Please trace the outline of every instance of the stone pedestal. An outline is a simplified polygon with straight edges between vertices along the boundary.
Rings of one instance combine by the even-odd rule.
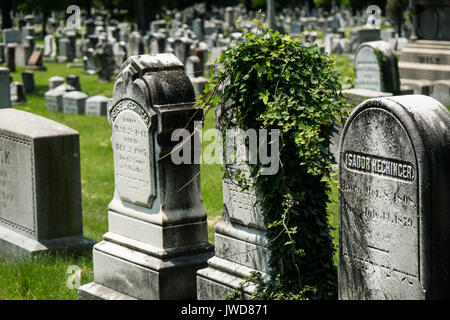
[[[207,266],[206,262],[213,254],[213,246],[207,242],[207,224],[206,215],[201,198],[199,164],[173,164],[170,153],[179,141],[171,141],[171,134],[176,129],[186,129],[192,133],[194,129],[194,121],[202,118],[202,112],[193,108],[194,96],[192,85],[183,70],[183,64],[172,54],[151,55],[132,56],[123,65],[114,87],[113,97],[108,105],[108,119],[112,127],[112,146],[114,151],[115,191],[114,197],[109,206],[108,216],[109,228],[103,239],[93,250],[94,282],[81,287],[79,293],[81,299],[194,299],[196,295],[196,271]]]
[[[269,280],[268,269],[268,258],[269,252],[267,248],[266,230],[259,201],[255,191],[251,190],[245,191],[232,178],[223,180],[223,209],[222,218],[215,228],[215,256],[208,261],[208,268],[197,271],[197,298],[201,300],[224,300],[227,293],[232,292],[255,271],[260,272],[265,281]],[[227,164],[227,170],[231,171],[239,169],[248,177],[250,176],[248,168],[245,164]],[[244,287],[243,299],[248,299],[257,287],[249,281]],[[240,150],[237,154],[244,154],[245,144],[242,140],[234,140],[234,145]],[[228,145],[229,141],[227,136],[227,141],[224,149],[230,150]]]

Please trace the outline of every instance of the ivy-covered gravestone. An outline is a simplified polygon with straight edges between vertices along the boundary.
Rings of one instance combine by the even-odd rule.
[[[337,297],[337,270],[333,263],[334,250],[327,218],[327,207],[330,175],[333,156],[330,150],[330,140],[345,104],[338,79],[335,74],[333,61],[315,46],[304,45],[300,40],[271,32],[260,25],[260,35],[246,33],[244,41],[222,54],[219,59],[222,68],[215,73],[197,103],[208,110],[221,105],[219,124],[225,141],[224,152],[232,143],[238,153],[250,154],[242,158],[231,156],[228,160],[245,159],[244,163],[227,161],[227,151],[224,157],[224,178],[223,182],[224,208],[221,221],[217,224],[215,236],[216,256],[208,260],[208,268],[197,271],[198,299],[243,298],[256,297],[262,299],[332,299]],[[229,141],[230,131],[244,131],[238,141]]]
[[[357,49],[354,62],[355,68],[356,88],[363,89],[368,89],[380,92],[386,92],[396,94],[400,93],[400,84],[397,58],[389,43],[384,41],[372,41],[363,43]]]

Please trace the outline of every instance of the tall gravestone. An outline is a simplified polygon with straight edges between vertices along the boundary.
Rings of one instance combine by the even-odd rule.
[[[372,42],[365,42],[359,46],[355,55],[355,68],[356,88],[367,89],[382,92],[389,92],[397,95],[400,91],[400,86],[398,64],[397,59],[389,43],[384,41],[374,41]]]
[[[233,292],[255,271],[260,273],[264,281],[269,281],[269,251],[267,247],[268,242],[266,234],[266,230],[260,200],[258,194],[254,189],[244,190],[232,175],[222,180],[223,194],[223,210],[221,220],[215,225],[215,256],[208,260],[208,268],[202,269],[197,272],[197,299],[202,300],[224,300],[227,294]],[[246,141],[247,135],[236,132],[235,134],[227,132],[226,138],[224,142],[224,166],[227,172],[234,173],[237,169],[248,178],[250,178],[250,170],[249,165],[239,160],[233,159],[252,152]],[[220,129],[226,118],[228,104],[216,109],[216,128]],[[243,289],[243,298],[247,299],[256,291],[256,285],[249,281]]]
[[[199,164],[173,164],[170,153],[178,142],[171,141],[172,132],[176,129],[194,130],[194,120],[201,119],[203,113],[193,108],[194,100],[193,88],[183,69],[183,64],[172,54],[149,55],[132,56],[123,65],[114,87],[113,97],[108,106],[108,118],[112,128],[112,144],[114,155],[115,193],[108,210],[109,231],[105,234],[102,242],[95,246],[93,252],[94,282],[80,287],[79,294],[82,299],[193,299],[196,295],[196,270],[206,267],[206,260],[212,256],[212,245],[207,242],[207,226],[206,215],[201,198],[199,172]]]
[[[0,67],[0,109],[5,108],[11,108],[10,87],[11,78],[10,75],[10,71],[8,68],[4,68]]]
[[[77,132],[56,122],[24,111],[9,108],[0,110],[0,256],[12,260],[37,254],[43,252],[66,250],[79,250],[92,247],[93,240],[83,237],[82,220],[79,136]]]
[[[339,299],[448,299],[450,295],[450,199],[447,194],[450,187],[450,115],[446,108],[432,98],[420,94],[372,99],[360,104],[352,113],[346,123],[342,136],[340,149],[339,194]]]

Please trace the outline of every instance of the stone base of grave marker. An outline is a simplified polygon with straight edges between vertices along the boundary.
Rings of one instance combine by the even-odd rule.
[[[24,259],[41,253],[56,252],[72,252],[89,250],[95,242],[83,236],[81,206],[81,194],[79,152],[79,137],[77,132],[51,120],[22,111],[10,108],[0,110],[0,189],[2,196],[0,200],[1,207],[0,216],[0,257],[9,260]]]
[[[245,282],[245,279],[250,277],[252,272],[258,271],[267,282],[269,278],[268,274],[261,270],[267,270],[267,249],[264,247],[267,242],[264,231],[223,220],[216,225],[215,232],[215,256],[208,260],[208,268],[202,269],[197,272],[197,299],[202,300],[222,300],[226,298],[227,293],[231,293],[237,289],[241,283]],[[251,282],[247,282],[243,289],[243,299],[249,299],[256,289],[256,285]]]
[[[208,260],[208,268],[197,271],[197,298],[201,300],[214,299],[218,300],[225,299],[227,293],[233,293],[245,279],[250,277],[252,272],[258,271],[264,281],[269,281],[268,255],[266,231],[260,207],[254,191],[244,191],[229,179],[223,179],[223,189],[224,209],[222,215],[222,219],[215,227],[215,256]],[[255,283],[247,282],[244,288],[243,299],[248,299],[256,289]]]

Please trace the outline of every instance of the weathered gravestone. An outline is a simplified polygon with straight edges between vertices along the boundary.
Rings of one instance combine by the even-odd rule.
[[[63,103],[62,98],[65,93],[65,91],[64,90],[60,90],[55,88],[48,91],[44,95],[46,103],[46,108],[51,111],[62,112],[63,110]]]
[[[0,109],[5,108],[10,108],[11,106],[10,89],[10,83],[11,79],[10,74],[10,70],[7,68],[1,68],[0,66]]]
[[[35,49],[30,56],[27,63],[27,68],[34,70],[38,70],[45,71],[47,68],[43,64],[43,50],[42,46],[36,46]]]
[[[15,72],[16,65],[15,62],[15,50],[17,45],[13,43],[12,44],[8,44],[6,50],[6,66],[10,71],[11,72]]]
[[[56,57],[57,49],[56,41],[53,35],[51,34],[47,34],[44,38],[44,53],[43,53],[45,62],[46,61],[55,61]]]
[[[359,105],[351,114],[345,125],[340,146],[339,231],[340,235],[339,256],[339,299],[448,299],[450,295],[450,236],[450,199],[447,194],[450,189],[450,112],[433,98],[421,95],[410,95],[372,99]]]
[[[70,85],[76,89],[77,91],[81,91],[81,86],[79,76],[75,74],[71,74],[66,76],[66,83]]]
[[[108,118],[112,128],[112,145],[114,154],[115,194],[109,206],[109,232],[104,235],[104,240],[93,248],[94,282],[79,288],[80,298],[99,299],[194,299],[196,295],[196,270],[206,266],[206,260],[212,256],[212,246],[207,241],[207,220],[200,193],[199,164],[173,164],[170,153],[178,142],[171,141],[172,131],[185,128],[192,133],[194,129],[194,121],[202,118],[202,112],[193,108],[195,100],[192,85],[183,70],[183,64],[172,54],[149,55],[132,56],[123,65],[114,87],[113,97],[108,106]]]
[[[395,94],[399,93],[400,87],[399,75],[397,58],[391,48],[390,44],[384,41],[374,41],[372,42],[366,42],[360,45],[355,55],[355,68],[356,88],[367,89],[384,92],[389,92]]]
[[[50,78],[49,79],[49,89],[54,89],[60,85],[64,83],[64,78],[59,76],[54,76]]]
[[[85,112],[85,107],[86,101],[88,97],[85,93],[78,91],[71,91],[67,92],[62,96],[63,112],[69,114],[84,114]]]
[[[0,255],[5,258],[12,259],[33,255],[38,253],[59,250],[73,250],[86,249],[93,245],[93,241],[83,236],[82,227],[79,136],[77,132],[67,127],[48,119],[26,112],[10,108],[0,110]]]
[[[86,101],[85,115],[106,116],[107,114],[107,105],[109,100],[106,96],[97,95],[95,96],[89,97]]]
[[[22,81],[24,87],[25,93],[29,93],[33,91],[35,87],[34,75],[33,71],[27,70],[26,70],[21,73]]]
[[[197,272],[197,299],[202,300],[218,299],[225,300],[226,294],[238,289],[240,285],[256,271],[260,273],[264,281],[269,281],[269,251],[267,247],[267,235],[258,191],[253,189],[244,190],[232,175],[222,180],[223,192],[223,210],[221,220],[215,225],[215,256],[208,260],[208,268],[202,269]],[[228,131],[224,143],[224,166],[228,172],[232,173],[239,169],[249,180],[250,176],[250,166],[243,162],[247,153],[255,155],[256,151],[251,145],[246,143],[247,138],[252,141],[252,136],[242,131]],[[229,105],[228,103],[216,109],[216,128],[222,130],[222,124],[226,122],[226,110]],[[243,288],[243,298],[248,299],[255,291],[257,286],[252,282],[248,282]],[[272,149],[271,153],[273,156],[277,152]]]
[[[18,105],[26,101],[25,91],[23,83],[15,81],[12,81],[10,85],[10,90],[11,104],[14,105]]]

